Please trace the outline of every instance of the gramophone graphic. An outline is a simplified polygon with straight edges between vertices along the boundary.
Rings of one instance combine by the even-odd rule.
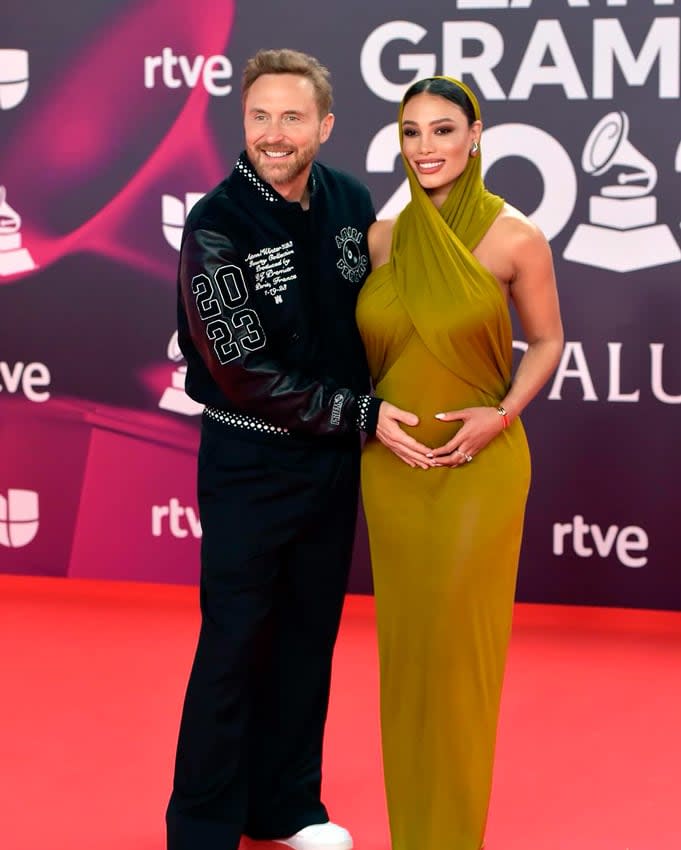
[[[0,186],[0,276],[7,276],[35,269],[36,266],[28,250],[22,247],[22,238],[20,233],[21,219],[18,213],[10,207],[6,200],[6,190],[4,186]]]
[[[166,388],[159,403],[159,408],[183,415],[192,416],[200,414],[203,410],[203,405],[197,403],[185,393],[185,383],[187,368],[183,363],[172,372],[171,386]],[[167,349],[167,357],[174,363],[180,363],[183,359],[183,355],[179,347],[177,331],[171,336]]]
[[[620,272],[624,272],[681,261],[681,252],[667,224],[657,224],[657,199],[650,194],[657,183],[657,170],[654,164],[639,152],[628,140],[629,120],[625,112],[611,112],[603,117],[589,135],[582,154],[582,169],[595,178],[604,174],[616,165],[626,169],[617,174],[616,182],[602,187],[599,195],[591,195],[589,205],[589,224],[579,224],[562,255],[568,260]]]

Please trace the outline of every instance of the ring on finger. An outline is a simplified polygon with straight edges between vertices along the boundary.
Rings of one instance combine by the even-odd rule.
[[[464,453],[465,458],[467,463],[469,463],[473,460],[473,456],[467,453]]]

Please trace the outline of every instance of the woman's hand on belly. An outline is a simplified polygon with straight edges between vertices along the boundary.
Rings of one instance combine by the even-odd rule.
[[[428,469],[438,464],[437,460],[433,456],[433,449],[417,441],[403,430],[402,425],[413,427],[419,425],[419,418],[413,413],[403,410],[383,400],[380,406],[376,431],[376,437],[401,460],[413,468],[417,467]]]
[[[444,466],[455,467],[469,462],[493,440],[504,428],[504,421],[495,407],[485,406],[467,408],[456,411],[450,411],[436,414],[435,418],[442,422],[462,421],[463,425],[452,438],[442,445],[432,451],[432,456],[438,466]]]

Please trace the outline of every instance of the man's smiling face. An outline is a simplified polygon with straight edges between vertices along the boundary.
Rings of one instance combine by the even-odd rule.
[[[306,184],[311,166],[321,144],[329,137],[333,121],[333,115],[320,116],[314,86],[310,80],[301,75],[284,73],[280,74],[265,74],[256,79],[247,92],[244,105],[244,125],[246,150],[250,160],[261,179],[275,187],[281,194],[287,195],[287,189],[298,182]]]

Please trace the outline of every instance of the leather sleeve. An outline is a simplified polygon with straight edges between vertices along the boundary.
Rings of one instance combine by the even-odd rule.
[[[341,434],[355,431],[366,422],[357,398],[350,389],[340,387],[330,380],[311,376],[283,364],[272,351],[258,313],[250,282],[228,237],[212,230],[198,229],[187,233],[183,242],[179,271],[180,292],[187,317],[191,339],[212,377],[232,407],[244,413],[260,417],[277,426],[310,434]]]

